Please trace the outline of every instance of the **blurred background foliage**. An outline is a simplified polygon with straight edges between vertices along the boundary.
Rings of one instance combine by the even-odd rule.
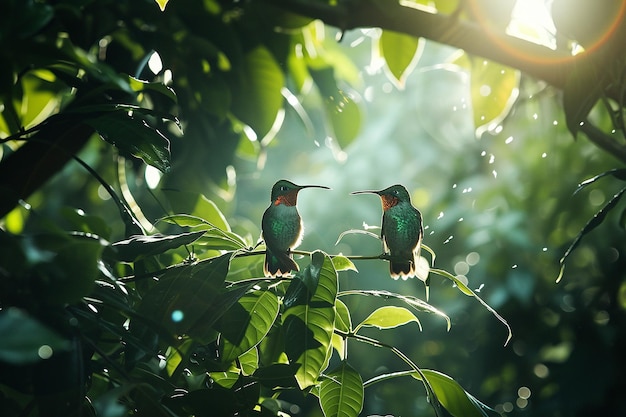
[[[260,235],[260,221],[276,179],[330,186],[333,191],[301,194],[298,206],[306,228],[301,249],[348,255],[378,255],[381,242],[361,235],[347,235],[336,245],[340,232],[380,224],[381,206],[376,197],[350,196],[350,191],[405,184],[423,215],[426,229],[425,243],[437,253],[435,265],[465,278],[513,327],[513,339],[505,348],[506,329],[483,307],[433,275],[429,301],[452,318],[450,331],[439,317],[422,317],[423,331],[412,325],[384,333],[383,340],[407,353],[419,366],[444,371],[484,403],[507,415],[623,415],[624,369],[626,290],[623,204],[618,204],[604,223],[587,235],[568,260],[562,281],[556,285],[562,255],[583,227],[623,186],[618,177],[606,177],[574,194],[581,181],[622,165],[620,153],[600,150],[596,141],[571,135],[574,126],[588,121],[619,144],[622,140],[624,53],[608,47],[611,64],[601,71],[583,70],[559,83],[540,79],[508,62],[497,62],[447,44],[446,38],[430,40],[391,30],[365,28],[343,31],[301,14],[324,2],[297,1],[291,10],[283,1],[160,1],[163,11],[152,1],[6,1],[0,35],[2,119],[2,196],[9,202],[1,223],[3,231],[23,237],[51,230],[92,232],[112,242],[130,235],[104,185],[66,156],[59,169],[47,170],[31,194],[18,193],[47,159],[28,150],[18,173],[9,161],[24,150],[32,133],[44,144],[48,134],[75,128],[77,117],[110,117],[103,125],[93,122],[70,138],[78,155],[124,198],[148,234],[156,220],[170,213],[199,213],[216,217],[213,205],[223,212],[232,230],[253,245]],[[511,10],[486,16],[490,1],[406,2],[434,8],[434,15],[450,16],[485,33],[517,29],[518,39],[553,45],[555,55],[597,50],[598,33],[571,33],[584,26],[558,22],[560,1],[554,1],[556,30],[536,19],[510,19]],[[398,378],[366,388],[364,415],[433,415],[420,384]],[[419,280],[392,281],[384,261],[364,260],[340,276],[340,289],[382,289],[423,298],[425,289]],[[372,360],[371,347],[350,344],[350,359],[365,379],[402,368],[395,358],[382,351]],[[344,298],[356,323],[388,299]],[[63,304],[90,293],[87,287],[58,297]],[[110,107],[121,104],[143,107],[131,117]],[[321,411],[306,402],[292,414],[312,416]],[[103,248],[93,242],[89,246],[90,259],[98,259]],[[95,277],[98,272],[71,260],[69,265]],[[615,37],[623,33],[623,5],[620,10]],[[170,256],[169,265],[183,260],[185,252]],[[579,1],[571,10],[586,10],[590,2]],[[108,142],[100,139],[104,132],[115,123]],[[5,286],[1,308],[10,307]],[[151,131],[135,130],[138,119]],[[605,81],[602,71],[623,83]],[[363,8],[382,3],[366,1]],[[198,256],[217,255],[210,250]],[[596,27],[606,26],[606,16]]]

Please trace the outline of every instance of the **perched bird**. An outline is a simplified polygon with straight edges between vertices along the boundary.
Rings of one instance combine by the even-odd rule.
[[[422,217],[420,212],[412,205],[409,194],[405,187],[401,185],[394,185],[380,191],[357,191],[350,194],[374,193],[381,197],[383,211],[381,236],[385,253],[390,255],[390,276],[395,279],[400,278],[405,279],[416,276],[416,262],[419,257],[423,235]]]
[[[286,180],[279,180],[273,185],[271,193],[271,203],[264,213],[262,219],[262,236],[266,246],[266,254],[264,266],[264,275],[270,277],[283,276],[287,275],[293,270],[298,271],[299,269],[290,252],[300,244],[303,230],[301,219],[296,207],[298,191],[305,188],[318,188],[329,189],[329,187],[313,185],[298,185]]]

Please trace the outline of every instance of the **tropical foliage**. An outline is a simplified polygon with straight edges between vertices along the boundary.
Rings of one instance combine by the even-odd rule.
[[[293,415],[355,416],[362,413],[486,416],[528,408],[532,386],[538,412],[579,411],[621,388],[612,368],[593,355],[608,357],[626,345],[621,333],[626,307],[623,232],[605,228],[604,221],[616,218],[623,229],[625,215],[614,215],[624,193],[624,172],[597,149],[626,162],[624,140],[624,6],[578,1],[574,11],[555,0],[551,11],[556,29],[547,35],[515,13],[512,2],[438,0],[425,2],[282,0],[220,1],[8,0],[0,17],[0,218],[0,408],[2,416],[37,415],[152,416]],[[272,180],[260,180],[262,172],[299,177],[323,170],[339,191],[358,189],[367,180],[389,185],[396,176],[372,172],[383,161],[407,178],[416,177],[411,157],[425,167],[419,182],[429,190],[412,192],[428,223],[422,280],[395,282],[385,277],[387,258],[371,235],[368,217],[381,213],[333,201],[314,200],[303,212],[308,232],[337,242],[332,248],[307,240],[310,250],[297,252],[301,269],[292,278],[264,278],[258,224]],[[585,395],[570,397],[573,369],[600,381]],[[574,213],[558,205],[574,192],[592,189]],[[488,296],[469,276],[495,277]],[[459,306],[472,299],[481,310],[470,320]],[[316,162],[312,148],[327,148],[332,164]],[[424,108],[412,111],[410,91],[417,91]],[[576,24],[576,16],[597,16],[594,26]],[[607,414],[623,412],[624,406],[605,400]],[[550,292],[556,279],[569,283],[566,292]],[[443,151],[418,141],[413,136],[443,143]],[[573,143],[565,130],[588,139]],[[545,163],[547,154],[556,155],[551,169]],[[495,154],[511,162],[498,166]],[[574,336],[581,322],[586,333]],[[347,157],[363,164],[347,166]],[[462,200],[478,190],[481,197]],[[609,238],[598,238],[599,227]]]

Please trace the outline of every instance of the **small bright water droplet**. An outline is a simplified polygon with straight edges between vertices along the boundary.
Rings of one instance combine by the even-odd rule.
[[[533,116],[532,116],[534,120],[537,120],[538,118],[538,114],[536,113],[534,113]]]
[[[479,284],[481,285],[476,289],[475,288],[475,292],[480,292],[484,287],[484,282],[483,284]]]
[[[458,222],[460,222],[464,221],[464,218],[462,217],[458,219]]]
[[[492,154],[490,154],[489,162],[487,163],[492,164],[495,162],[495,156]]]
[[[547,156],[547,153],[543,152],[545,153],[542,153],[541,157],[544,158],[548,157]]]
[[[516,269],[518,266],[519,265],[515,264],[512,266],[512,269]]]
[[[442,212],[440,212],[437,218],[437,220],[438,220],[444,217],[444,213]]]
[[[509,144],[514,140],[513,136],[509,136],[505,141],[505,144]]]
[[[443,244],[447,244],[448,243],[453,239],[453,235],[450,235],[443,243]]]
[[[558,121],[556,120],[554,120],[553,123],[554,126],[557,126],[558,125]]]
[[[177,322],[177,323],[182,321],[184,317],[184,313],[180,310],[174,310],[171,314],[171,318],[173,322]]]
[[[50,346],[46,345],[43,345],[39,347],[38,352],[38,356],[42,359],[49,359],[53,354],[53,350]]]
[[[493,170],[492,173],[495,179],[496,177],[497,179],[497,171],[495,170]]]
[[[486,151],[483,150],[480,155],[483,156],[487,155],[486,154]]]
[[[548,251],[547,250],[547,247],[543,247],[542,250],[544,252]]]
[[[452,187],[453,189],[457,188],[457,184],[456,183],[452,185]]]

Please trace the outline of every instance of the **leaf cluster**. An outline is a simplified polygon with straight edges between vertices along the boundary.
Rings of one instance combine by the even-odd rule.
[[[317,397],[325,416],[357,416],[363,409],[366,387],[392,378],[408,376],[420,381],[437,415],[490,415],[494,412],[469,394],[451,378],[436,371],[423,369],[397,348],[361,333],[366,327],[388,330],[415,323],[422,329],[417,313],[430,313],[444,318],[450,328],[449,316],[423,300],[385,291],[363,290],[339,291],[340,271],[356,269],[349,258],[313,251],[307,265],[291,277],[269,279],[259,274],[264,250],[252,249],[246,239],[232,232],[222,213],[214,206],[207,219],[192,214],[167,216],[160,221],[161,233],[132,235],[111,243],[89,231],[69,233],[53,229],[31,236],[0,233],[4,250],[2,256],[0,328],[5,336],[0,343],[1,388],[3,409],[15,410],[8,417],[34,408],[40,416],[51,410],[66,415],[80,411],[83,415],[121,416],[136,413],[162,416],[245,415],[275,416],[289,414],[293,391]],[[404,372],[384,373],[363,382],[358,363],[350,363],[348,343],[362,343],[390,350],[408,370]],[[406,305],[378,307],[357,325],[352,322],[348,298],[355,297],[380,297]],[[476,296],[446,271],[431,270],[454,281],[462,292]],[[89,230],[102,227],[93,217],[82,224]],[[64,381],[50,387],[44,382]],[[131,216],[128,211],[120,210],[121,216]]]

